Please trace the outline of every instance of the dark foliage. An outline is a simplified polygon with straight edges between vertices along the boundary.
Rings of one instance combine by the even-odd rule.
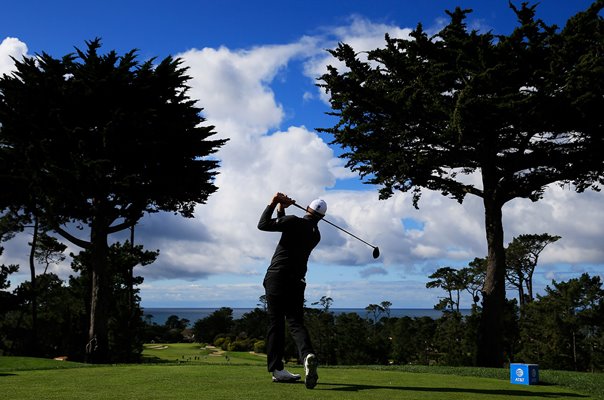
[[[109,234],[133,227],[145,213],[168,211],[192,218],[195,205],[203,204],[216,189],[214,182],[218,162],[211,157],[227,140],[209,140],[214,133],[212,126],[204,126],[201,111],[187,95],[189,78],[180,60],[169,57],[158,63],[153,59],[140,63],[134,50],[120,56],[114,51],[100,54],[100,39],[86,42],[87,48],[57,59],[46,53],[15,61],[15,72],[0,78],[0,186],[12,188],[0,194],[0,208],[33,216],[43,225],[90,253],[88,268],[90,275],[90,324],[87,350],[90,362],[108,362],[110,341],[111,289],[108,242]],[[87,227],[88,237],[84,239],[68,229],[68,222]]]
[[[589,9],[570,18],[562,31],[537,18],[535,7],[523,2],[520,8],[510,4],[518,19],[518,27],[507,36],[468,30],[466,19],[471,10],[456,9],[447,13],[451,22],[433,37],[428,36],[420,23],[407,39],[385,37],[385,47],[360,53],[344,42],[329,52],[347,68],[330,67],[319,83],[330,96],[332,115],[339,119],[334,127],[322,130],[333,135],[334,142],[347,150],[343,155],[349,167],[380,187],[380,198],[388,198],[396,191],[411,192],[415,207],[424,189],[437,191],[460,202],[470,193],[483,199],[488,252],[485,284],[482,291],[483,309],[479,332],[478,363],[483,366],[500,366],[504,363],[503,321],[500,317],[505,306],[505,256],[503,240],[502,209],[505,203],[516,198],[540,199],[549,183],[573,184],[579,193],[589,188],[597,189],[604,181],[604,68],[604,21],[600,15],[604,0],[596,0]],[[479,185],[463,177],[469,174],[480,174]]]

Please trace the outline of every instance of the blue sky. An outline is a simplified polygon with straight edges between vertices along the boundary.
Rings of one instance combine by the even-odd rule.
[[[192,77],[190,95],[198,101],[209,124],[215,125],[218,136],[232,139],[217,155],[221,160],[218,190],[190,221],[162,213],[144,218],[137,230],[137,241],[150,249],[160,249],[161,255],[155,264],[136,270],[146,279],[141,289],[143,307],[253,307],[262,293],[261,281],[279,235],[257,231],[257,218],[274,192],[283,191],[303,204],[321,196],[329,203],[328,219],[379,246],[383,256],[373,261],[370,248],[325,224],[321,228],[323,239],[313,254],[309,268],[307,298],[310,303],[325,295],[333,297],[335,307],[360,307],[387,300],[398,308],[412,307],[431,308],[442,293],[424,288],[428,275],[441,266],[461,267],[486,253],[482,205],[479,199],[468,197],[463,205],[432,192],[425,192],[418,211],[413,208],[409,196],[401,193],[386,201],[378,201],[376,188],[361,184],[338,157],[342,150],[329,144],[332,138],[315,132],[317,128],[332,126],[334,121],[324,113],[330,111],[325,96],[315,85],[315,80],[333,61],[325,51],[343,40],[359,51],[382,46],[385,32],[404,38],[420,21],[428,32],[436,32],[448,21],[444,10],[459,6],[473,9],[467,25],[482,32],[509,33],[516,23],[507,1],[412,1],[248,1],[38,1],[24,0],[3,5],[0,14],[0,74],[12,70],[11,56],[18,58],[45,52],[58,57],[85,46],[84,41],[100,37],[105,51],[114,49],[121,53],[137,48],[140,59],[181,56]],[[552,185],[540,203],[514,199],[503,209],[506,244],[519,234],[549,232],[563,237],[544,251],[534,280],[539,291],[553,279],[566,280],[585,271],[602,275],[604,224],[601,193],[588,192],[580,195]],[[563,26],[568,17],[592,3],[584,0],[542,0],[537,13],[547,23]],[[27,278],[27,233],[6,244],[0,263],[21,263],[23,272],[13,278],[14,285]],[[70,274],[69,261],[51,268],[63,278]]]

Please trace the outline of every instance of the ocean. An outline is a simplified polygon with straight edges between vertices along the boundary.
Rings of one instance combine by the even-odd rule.
[[[190,321],[190,325],[194,324],[197,320],[202,319],[208,316],[219,308],[143,308],[144,315],[150,318],[151,322],[163,325],[171,315],[175,315],[180,319],[186,319]],[[429,317],[434,319],[438,318],[442,315],[441,311],[430,309],[400,308],[391,308],[389,317],[398,318],[407,316],[412,318],[419,317]],[[363,318],[368,316],[367,311],[363,308],[330,308],[330,311],[336,315],[347,313],[356,313]],[[253,308],[232,308],[233,312],[233,319],[240,319],[244,314],[253,310]],[[469,315],[471,310],[461,310],[462,315]]]

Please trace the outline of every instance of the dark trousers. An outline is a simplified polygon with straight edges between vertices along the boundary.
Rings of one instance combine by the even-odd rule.
[[[303,312],[305,283],[301,282],[290,284],[284,287],[269,279],[264,282],[265,287],[268,313],[268,326],[266,342],[267,350],[267,363],[268,371],[282,370],[284,367],[283,361],[285,341],[285,321],[287,320],[292,336],[297,346],[300,359],[303,361],[307,354],[314,353],[309,334],[304,324],[304,317]]]

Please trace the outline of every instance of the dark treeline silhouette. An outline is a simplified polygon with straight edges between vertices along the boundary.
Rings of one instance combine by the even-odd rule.
[[[481,308],[472,304],[472,314],[464,316],[454,307],[444,309],[441,318],[419,317],[389,317],[389,302],[368,305],[365,318],[356,313],[335,314],[328,309],[333,300],[323,297],[322,305],[328,299],[328,306],[321,309],[305,308],[306,323],[321,361],[325,365],[417,364],[422,365],[472,366],[476,363],[477,339]],[[520,312],[517,299],[507,300],[503,317],[505,329],[503,333],[506,362],[538,363],[543,369],[557,369],[581,371],[602,371],[604,366],[604,291],[600,278],[584,274],[565,282],[552,282],[543,295],[539,295]],[[149,342],[193,341],[222,348],[227,351],[264,351],[264,328],[266,324],[266,310],[257,308],[234,321],[232,308],[223,307],[206,317],[195,322],[192,328],[187,328],[189,321],[173,315],[162,325],[148,322],[144,339]],[[292,338],[287,335],[285,357],[291,362],[299,362],[296,347]]]
[[[325,296],[317,302],[322,308],[306,308],[306,322],[321,361],[324,365],[405,364],[464,366],[476,365],[477,336],[481,311],[480,302],[471,305],[472,313],[464,317],[457,309],[459,304],[434,305],[442,310],[441,318],[419,317],[389,317],[389,301],[367,305],[365,316],[354,313],[335,314],[330,309],[334,300]],[[520,306],[516,299],[507,300],[504,315],[504,346],[506,362],[538,363],[544,369],[561,369],[583,371],[603,371],[604,367],[604,291],[600,278],[584,274],[564,282],[552,281],[543,294]],[[228,351],[247,351],[264,352],[264,337],[266,326],[266,311],[262,305],[234,320],[232,308],[222,307],[205,318],[192,322],[172,315],[162,324],[153,323],[148,315],[144,319],[136,286],[142,282],[142,278],[136,276],[133,294],[127,284],[129,277],[123,264],[133,261],[130,245],[114,244],[111,248],[111,264],[116,271],[111,286],[110,316],[108,322],[112,362],[142,362],[143,343],[197,342],[216,346]],[[0,280],[0,354],[5,355],[21,355],[45,357],[65,356],[71,360],[84,360],[87,337],[89,290],[89,275],[83,269],[80,275],[63,282],[55,274],[45,273],[38,276],[38,336],[32,337],[31,284],[25,281],[12,291],[7,291],[11,270],[2,265]],[[298,358],[294,341],[288,335],[285,355],[289,361],[296,362]],[[157,254],[136,247],[138,260],[154,260]],[[76,271],[86,259],[86,254],[75,258],[73,267]],[[450,285],[443,283],[448,299],[457,297],[448,295]],[[471,265],[481,265],[476,259]]]
[[[55,273],[41,273],[36,276],[36,286],[31,285],[31,281],[26,281],[16,287],[12,292],[0,290],[0,354],[45,357],[64,357],[76,361],[87,361],[87,346],[91,345],[88,338],[91,277],[91,271],[85,267],[91,254],[85,251],[73,256],[72,269],[78,273],[64,282]],[[111,362],[139,362],[143,346],[144,322],[137,285],[142,284],[143,278],[130,275],[130,267],[138,264],[145,265],[153,262],[159,253],[146,251],[140,246],[123,245],[117,242],[108,248],[108,269],[111,279],[108,285],[107,309],[108,343]],[[0,278],[0,289],[7,289],[10,285],[9,277],[12,270],[2,264]],[[37,298],[35,309],[32,303],[33,298]]]
[[[216,152],[227,140],[210,140],[214,127],[205,125],[200,110],[188,96],[189,80],[181,60],[170,57],[138,61],[136,49],[120,55],[115,51],[101,53],[101,40],[86,41],[86,48],[57,59],[46,53],[14,61],[14,71],[0,76],[0,243],[19,232],[31,233],[29,265],[31,274],[30,287],[22,286],[2,307],[11,310],[17,305],[18,312],[9,326],[28,339],[27,346],[19,339],[4,345],[10,349],[20,346],[34,355],[65,350],[52,341],[46,344],[49,335],[55,334],[80,349],[89,363],[102,363],[129,359],[139,345],[134,322],[140,312],[136,305],[132,269],[147,258],[139,259],[142,249],[136,249],[131,238],[128,251],[119,251],[120,262],[112,259],[118,249],[110,247],[112,234],[133,229],[146,213],[170,212],[192,219],[196,206],[204,203],[217,188],[214,183],[218,161],[210,155]],[[72,265],[79,276],[67,290],[52,275],[40,274],[37,265],[55,261],[47,255],[62,253],[65,248],[55,237],[60,237],[81,250],[77,265]],[[51,287],[70,298],[55,305],[44,303]],[[51,334],[45,325],[57,318],[65,324]],[[13,270],[16,266],[3,266],[3,275]],[[78,324],[83,317],[89,320],[84,328]],[[71,307],[76,307],[82,313],[73,314]],[[32,318],[24,318],[27,311]]]

